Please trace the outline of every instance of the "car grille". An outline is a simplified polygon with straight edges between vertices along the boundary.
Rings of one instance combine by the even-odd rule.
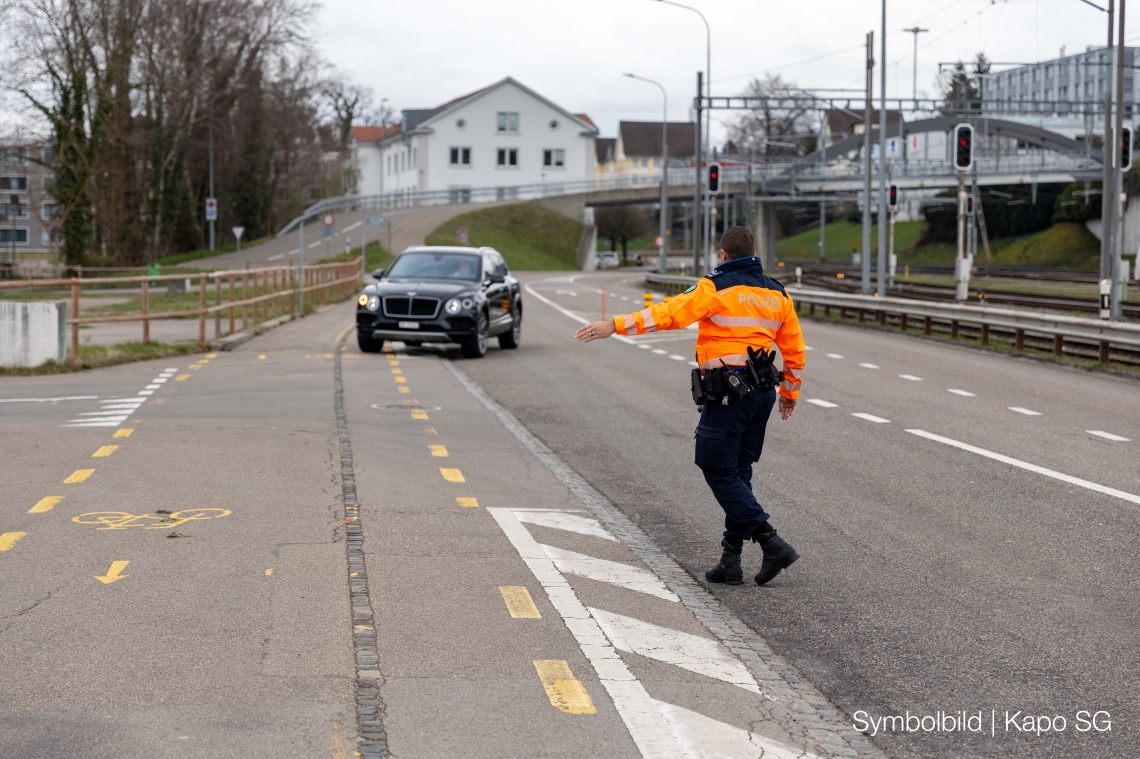
[[[439,299],[434,298],[384,297],[384,311],[387,316],[407,316],[423,318],[434,317],[439,307]]]

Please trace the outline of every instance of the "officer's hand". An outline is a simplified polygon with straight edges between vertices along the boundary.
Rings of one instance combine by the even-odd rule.
[[[794,413],[797,405],[797,401],[790,400],[782,396],[779,396],[779,412],[782,420],[788,420]]]
[[[587,343],[597,339],[607,338],[615,333],[616,328],[612,319],[611,320],[594,322],[584,325],[576,331],[575,337],[578,341]]]

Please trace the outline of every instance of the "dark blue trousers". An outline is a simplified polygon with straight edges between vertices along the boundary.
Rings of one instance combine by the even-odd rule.
[[[777,393],[774,389],[767,392],[752,391],[741,400],[732,395],[727,406],[718,401],[704,404],[699,425],[696,430],[695,462],[702,470],[707,483],[725,513],[725,537],[748,541],[756,529],[770,516],[758,502],[751,488],[752,466],[761,456],[767,422],[776,400]]]

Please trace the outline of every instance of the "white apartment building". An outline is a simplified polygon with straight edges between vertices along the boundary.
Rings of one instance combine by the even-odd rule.
[[[517,186],[573,182],[593,177],[597,128],[585,113],[571,113],[509,77],[494,84],[431,109],[405,109],[401,123],[390,127],[356,127],[353,131],[353,155],[359,175],[356,192],[363,195],[390,194],[407,195],[417,191],[450,191],[454,201],[463,201],[471,188],[495,187],[503,200],[517,194]]]

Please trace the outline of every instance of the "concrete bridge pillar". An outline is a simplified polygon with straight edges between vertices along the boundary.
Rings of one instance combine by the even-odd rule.
[[[776,267],[776,241],[777,225],[775,204],[768,202],[758,202],[756,212],[752,214],[754,228],[752,231],[757,243],[758,251],[765,272],[772,276]]]

